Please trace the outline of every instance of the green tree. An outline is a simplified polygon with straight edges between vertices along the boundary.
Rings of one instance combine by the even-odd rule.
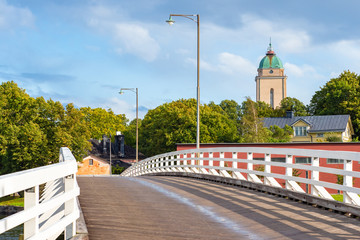
[[[149,110],[142,121],[139,133],[140,137],[139,146],[140,149],[145,155],[150,156],[161,153],[172,151],[176,149],[176,143],[196,143],[196,99],[181,99],[173,102],[163,104],[152,110]],[[200,109],[200,142],[204,143],[227,142],[237,141],[238,137],[236,127],[232,121],[228,118],[224,112],[219,106],[210,104],[210,106],[205,104]]]
[[[91,134],[91,139],[102,139],[102,135],[105,134],[108,136],[112,133],[113,137],[116,133],[116,131],[124,131],[126,127],[127,120],[124,114],[117,115],[110,109],[106,110],[101,108],[95,108],[93,109],[89,107],[79,108],[84,115],[85,121],[88,127]]]
[[[328,82],[318,91],[314,94],[311,100],[309,107],[309,112],[314,115],[327,115],[348,114],[350,115],[354,128],[355,134],[360,137],[360,77],[355,73],[349,71],[345,71],[340,74],[338,78],[333,78]]]
[[[133,147],[134,149],[136,146],[136,119],[135,117],[126,127],[126,128],[123,133],[125,141],[125,145],[126,144]],[[138,126],[139,130],[141,128],[141,124],[142,120],[140,119],[138,119]]]
[[[270,126],[269,131],[269,137],[267,141],[270,142],[290,142],[291,138],[292,133],[293,135],[293,130],[291,127],[287,125],[283,128],[277,127],[279,126],[273,125],[275,126]]]
[[[280,103],[280,109],[278,109],[279,113],[278,115],[280,116],[284,116],[286,115],[286,111],[292,111],[294,112],[294,116],[306,116],[308,115],[306,107],[301,101],[295,98],[287,97],[283,99],[282,100]]]
[[[242,140],[243,142],[256,143],[260,143],[267,142],[269,135],[269,133],[267,129],[263,127],[263,124],[261,119],[258,115],[258,113],[257,104],[248,97],[246,101],[243,102],[242,107],[243,112],[241,120],[241,132]]]

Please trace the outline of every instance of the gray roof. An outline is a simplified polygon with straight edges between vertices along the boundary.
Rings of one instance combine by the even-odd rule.
[[[264,127],[269,127],[275,125],[280,126],[278,127],[283,128],[287,125],[291,126],[297,122],[301,120],[311,125],[310,126],[309,132],[341,132],[345,131],[348,122],[350,117],[349,115],[326,115],[322,116],[298,116],[290,118],[288,117],[265,118],[263,120]]]

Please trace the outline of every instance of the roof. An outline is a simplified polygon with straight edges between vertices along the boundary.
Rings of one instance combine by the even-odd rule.
[[[298,116],[290,118],[288,117],[268,118],[264,118],[263,121],[264,127],[268,128],[271,126],[276,125],[283,129],[287,125],[292,126],[297,122],[301,120],[310,125],[309,132],[341,132],[345,131],[350,117],[349,115],[326,115],[322,116]]]
[[[281,60],[276,55],[272,48],[272,47],[270,42],[268,50],[265,57],[264,56],[260,62],[259,66],[259,70],[260,69],[272,68],[283,69],[283,65]]]

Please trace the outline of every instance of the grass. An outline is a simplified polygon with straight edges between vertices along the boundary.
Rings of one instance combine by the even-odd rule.
[[[343,202],[343,195],[341,194],[335,194],[331,196],[335,199],[334,200],[341,202]]]
[[[24,207],[24,198],[23,198],[16,196],[5,196],[7,197],[0,198],[0,206],[15,206]]]

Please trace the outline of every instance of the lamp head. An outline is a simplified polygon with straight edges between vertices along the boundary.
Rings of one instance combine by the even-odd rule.
[[[119,94],[121,95],[124,94],[123,90],[120,90]]]
[[[173,20],[172,19],[171,14],[168,20],[165,21],[170,25],[172,25],[176,22]]]

